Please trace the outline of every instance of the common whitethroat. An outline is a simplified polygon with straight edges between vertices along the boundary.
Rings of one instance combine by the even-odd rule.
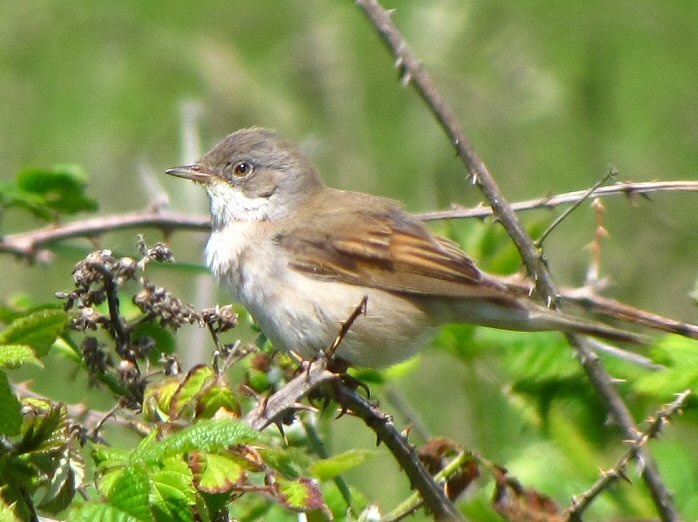
[[[166,173],[201,183],[209,194],[212,230],[205,252],[205,262],[216,278],[229,286],[236,300],[245,306],[277,349],[293,351],[308,359],[332,345],[341,326],[366,297],[366,312],[354,321],[335,355],[357,366],[384,367],[406,359],[426,345],[439,326],[450,323],[467,323],[520,331],[555,330],[587,334],[617,340],[638,340],[633,334],[551,310],[516,292],[476,267],[475,262],[452,241],[435,235],[420,220],[402,210],[398,202],[377,196],[328,188],[321,180],[312,164],[290,143],[263,127],[240,130],[227,136],[195,164],[171,168]]]

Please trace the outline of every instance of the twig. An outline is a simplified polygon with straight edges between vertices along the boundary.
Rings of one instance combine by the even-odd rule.
[[[583,513],[597,496],[619,478],[627,479],[625,470],[631,459],[635,457],[639,450],[651,439],[656,438],[672,416],[680,412],[681,407],[691,392],[691,389],[678,394],[673,402],[664,406],[654,417],[647,420],[649,427],[641,434],[629,442],[629,448],[611,470],[602,471],[599,480],[583,493],[573,498],[571,505],[566,512],[569,522],[579,522]]]
[[[400,466],[406,473],[413,487],[419,491],[424,499],[425,504],[437,520],[465,520],[448,498],[442,487],[439,486],[419,459],[414,448],[396,428],[391,417],[374,406],[360,394],[342,385],[336,399],[342,407],[364,421],[366,425],[376,433],[378,441],[384,443],[391,452]]]
[[[60,241],[75,238],[88,238],[119,230],[149,227],[160,228],[165,234],[179,230],[206,232],[210,230],[210,221],[208,216],[196,215],[161,210],[156,212],[150,211],[133,212],[85,219],[60,225],[53,225],[30,231],[12,234],[0,237],[0,253],[9,253],[31,258],[37,255],[40,250]],[[659,192],[687,192],[698,191],[698,182],[688,181],[664,181],[666,182],[620,183],[598,189],[593,196],[602,197],[617,195],[625,195],[629,197]],[[584,196],[586,189],[547,197],[518,202],[511,205],[516,212],[537,209],[549,209],[560,205],[574,203]],[[458,208],[415,214],[424,221],[467,218],[483,218],[493,215],[493,208],[479,205],[472,208]]]
[[[425,502],[417,492],[406,499],[381,519],[384,522],[395,522],[404,518],[412,514]],[[473,456],[465,451],[461,451],[458,455],[451,460],[447,465],[433,477],[438,484],[442,484],[446,482],[450,476],[459,471],[465,462]]]
[[[590,288],[596,288],[600,283],[601,264],[602,252],[602,242],[604,238],[608,237],[608,232],[605,226],[605,217],[606,209],[600,198],[594,198],[592,205],[595,211],[596,225],[593,241],[587,246],[591,251],[591,257],[585,278],[585,285]]]
[[[698,326],[673,319],[639,309],[612,299],[606,298],[595,294],[586,288],[563,290],[561,296],[563,301],[575,304],[588,311],[660,330],[698,340]]]
[[[665,365],[658,364],[654,362],[649,358],[631,351],[625,350],[590,337],[587,341],[593,350],[598,353],[604,353],[616,358],[627,361],[635,365],[651,371],[662,371],[667,369]]]
[[[617,176],[617,170],[614,168],[610,168],[606,174],[586,191],[583,196],[576,201],[553,221],[534,243],[537,248],[541,248],[545,240],[550,233],[585,201],[599,188],[611,178]]]
[[[209,218],[202,216],[193,216],[181,213],[164,211],[160,212],[135,212],[92,218],[56,226],[54,225],[26,232],[7,235],[0,239],[0,253],[11,253],[26,257],[34,257],[40,249],[57,242],[76,237],[88,238],[119,230],[147,227],[159,228],[165,233],[175,230],[192,230],[205,231],[209,230]]]
[[[325,355],[328,359],[332,359],[345,337],[356,320],[361,315],[365,315],[368,300],[368,296],[364,296],[359,304],[355,308],[347,320],[340,325],[340,329],[331,346],[326,351]]]
[[[245,421],[255,429],[261,431],[280,418],[289,411],[306,407],[300,404],[300,400],[317,387],[326,382],[338,381],[339,376],[327,369],[327,358],[321,358],[309,364],[308,369],[303,371],[266,400],[261,402],[245,416]]]
[[[637,195],[645,195],[660,192],[698,192],[698,181],[659,181],[657,182],[618,182],[612,185],[598,188],[594,193],[594,197],[603,197],[619,195],[624,195],[631,198]],[[540,209],[551,209],[564,204],[572,204],[583,198],[587,190],[579,190],[546,197],[517,202],[511,204],[512,209],[517,212]],[[471,208],[456,207],[448,210],[434,211],[417,214],[419,218],[425,221],[467,218],[485,218],[493,215],[492,207],[481,205]]]
[[[403,77],[403,84],[411,83],[430,109],[455,147],[468,172],[470,179],[478,185],[493,210],[494,214],[504,227],[516,246],[539,294],[551,307],[555,307],[558,293],[550,272],[541,254],[519,221],[512,207],[504,197],[496,183],[466,137],[454,114],[436,89],[432,81],[393,22],[389,13],[375,0],[356,0],[357,4],[364,12],[394,56]],[[577,357],[587,376],[613,417],[622,427],[627,437],[637,431],[633,418],[614,386],[611,378],[601,364],[597,356],[584,343],[584,337],[570,334],[565,336],[576,351]],[[646,448],[640,448],[639,455],[646,463],[643,475],[659,514],[663,521],[678,521],[679,517],[670,494],[660,477],[653,459]]]
[[[110,320],[111,329],[116,343],[116,350],[118,355],[136,365],[135,357],[129,347],[129,338],[119,311],[120,305],[118,295],[118,287],[111,272],[105,266],[100,263],[90,261],[87,265],[101,274],[104,281],[104,289],[106,293]]]
[[[616,300],[597,295],[593,287],[586,286],[579,288],[560,288],[558,297],[562,302],[579,307],[588,312],[605,316],[616,319],[694,339],[698,339],[698,325],[688,323],[636,308]],[[523,280],[518,276],[512,277],[501,277],[500,279],[510,290],[529,296],[533,289],[530,281]]]

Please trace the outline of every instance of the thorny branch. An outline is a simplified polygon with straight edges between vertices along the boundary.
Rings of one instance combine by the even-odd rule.
[[[464,520],[463,517],[422,463],[416,454],[414,446],[396,429],[391,417],[373,405],[365,398],[355,391],[343,386],[337,393],[337,400],[341,406],[363,420],[366,425],[376,433],[378,442],[383,442],[391,452],[400,466],[406,473],[413,487],[422,493],[425,504],[437,520]]]
[[[497,184],[471,145],[453,112],[437,90],[431,79],[393,22],[390,14],[375,0],[356,0],[357,5],[362,9],[396,59],[396,65],[400,70],[404,85],[412,84],[419,95],[426,103],[454,145],[468,172],[468,176],[482,191],[493,211],[517,247],[526,267],[534,282],[539,295],[552,307],[556,307],[558,292],[552,276],[542,255],[519,221],[512,207],[504,197]],[[627,437],[634,438],[637,428],[630,412],[615,388],[612,379],[601,364],[598,358],[585,343],[583,336],[567,334],[568,342],[574,347],[578,359],[590,381],[617,422],[622,426]],[[677,521],[679,517],[670,494],[660,477],[652,456],[646,448],[638,449],[638,455],[646,464],[642,475],[650,491],[659,514],[663,521]]]
[[[698,192],[698,181],[654,181],[652,182],[618,182],[612,185],[596,188],[593,194],[594,198],[618,195],[624,195],[631,200],[638,196],[647,197],[648,194],[660,192]],[[512,203],[511,208],[517,212],[540,209],[551,209],[564,204],[574,204],[584,198],[589,189],[584,189],[550,196]],[[464,218],[485,218],[493,215],[492,207],[481,204],[472,208],[467,208],[456,206],[448,210],[435,211],[422,213],[418,215],[423,221]]]
[[[647,419],[648,427],[640,436],[629,441],[629,448],[612,469],[606,471],[602,471],[599,480],[591,486],[588,490],[572,499],[572,504],[567,511],[567,517],[570,522],[580,522],[584,511],[599,494],[617,480],[622,478],[628,480],[625,471],[631,459],[635,457],[641,448],[645,446],[649,440],[659,436],[663,427],[668,423],[673,415],[679,413],[685,401],[692,391],[687,390],[678,394],[674,401],[664,406],[655,416]]]
[[[29,258],[38,257],[43,259],[42,250],[58,242],[74,238],[93,238],[113,231],[151,227],[159,229],[166,234],[182,230],[206,232],[210,229],[209,216],[193,215],[163,210],[156,211],[142,211],[96,217],[58,225],[52,225],[34,230],[0,236],[0,253],[8,253]],[[622,182],[596,189],[593,194],[595,198],[617,195],[624,195],[630,198],[661,192],[689,192],[698,191],[698,181],[663,181],[638,183]],[[517,212],[538,209],[551,209],[561,205],[574,204],[584,198],[589,189],[585,189],[514,203],[510,206]],[[419,213],[415,215],[425,221],[450,219],[485,218],[493,215],[492,207],[481,205],[470,208],[455,206],[451,209]]]

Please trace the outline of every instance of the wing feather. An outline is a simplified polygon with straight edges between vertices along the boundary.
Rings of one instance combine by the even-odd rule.
[[[313,215],[307,217],[315,222],[312,226],[302,225],[285,229],[275,237],[275,241],[287,251],[290,266],[296,270],[321,278],[397,292],[450,297],[501,297],[508,294],[505,288],[482,273],[475,264],[455,243],[435,235],[418,220],[387,200],[372,198],[355,210],[347,211],[347,207],[338,204],[326,209],[315,209]],[[335,191],[340,197],[348,193]]]

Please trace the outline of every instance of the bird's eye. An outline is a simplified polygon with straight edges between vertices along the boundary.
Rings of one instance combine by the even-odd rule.
[[[253,170],[253,166],[249,162],[245,161],[239,161],[234,164],[232,168],[232,172],[234,176],[239,177],[244,177],[250,174]]]

